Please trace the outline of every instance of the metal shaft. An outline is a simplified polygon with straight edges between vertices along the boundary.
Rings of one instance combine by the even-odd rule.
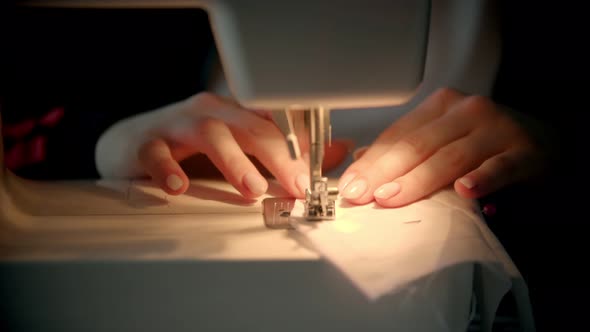
[[[325,122],[324,109],[320,107],[309,110],[309,124],[310,146],[310,181],[311,179],[310,187],[313,191],[315,183],[322,181],[322,164],[324,156],[324,152]]]

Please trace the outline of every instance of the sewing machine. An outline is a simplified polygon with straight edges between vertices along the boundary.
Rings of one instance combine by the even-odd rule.
[[[331,144],[330,111],[363,107],[367,108],[397,105],[408,101],[415,93],[423,78],[429,23],[430,1],[377,1],[368,5],[358,1],[343,1],[336,4],[326,1],[313,2],[261,0],[254,5],[240,0],[166,1],[141,0],[126,1],[29,1],[29,5],[81,7],[203,7],[208,11],[221,60],[230,90],[237,101],[248,108],[273,110],[273,118],[285,137],[290,154],[293,159],[301,158],[298,138],[294,128],[292,113],[303,112],[309,145],[310,184],[306,192],[306,220],[335,219],[334,197],[338,194],[337,189],[328,188],[327,178],[322,176],[322,165],[325,143]],[[270,199],[262,203],[272,205],[281,203],[280,199]],[[275,214],[267,218],[279,218]],[[392,16],[395,12],[404,14]]]
[[[318,254],[291,238],[295,235],[261,229],[260,205],[272,206],[283,197],[270,193],[254,203],[239,198],[226,183],[195,181],[185,196],[165,197],[159,188],[141,181],[85,181],[45,183],[19,179],[2,167],[0,178],[0,240],[3,262],[0,295],[6,295],[6,306],[19,324],[43,324],[80,330],[101,330],[90,320],[103,313],[122,331],[134,328],[189,330],[205,328],[211,320],[217,329],[300,330],[311,326],[333,330],[359,329],[389,330],[398,324],[410,324],[420,331],[437,324],[442,315],[448,324],[462,324],[473,300],[470,285],[475,270],[469,262],[443,269],[416,281],[397,295],[387,296],[375,303],[368,303],[336,269],[322,262]],[[77,7],[199,7],[208,11],[230,90],[238,101],[247,107],[274,110],[273,117],[284,136],[292,158],[301,158],[293,119],[303,112],[310,144],[310,183],[304,207],[307,220],[334,219],[336,212],[329,181],[321,173],[324,143],[330,143],[330,110],[403,104],[414,95],[422,82],[430,21],[430,1],[338,1],[258,1],[226,0],[212,1],[98,0],[76,1],[29,1],[30,5]],[[448,311],[431,313],[431,305]],[[57,298],[61,307],[52,304],[52,298]],[[282,212],[272,210],[271,219]],[[93,258],[105,263],[92,265]]]
[[[250,108],[274,110],[274,120],[284,134],[292,159],[301,158],[299,146],[291,116],[293,112],[303,112],[310,145],[310,184],[306,191],[305,216],[308,220],[334,219],[335,212],[334,196],[338,194],[337,189],[329,189],[326,177],[321,176],[326,137],[329,145],[331,135],[330,110],[397,105],[408,101],[415,93],[422,80],[426,55],[430,1],[399,2],[393,1],[379,1],[368,4],[356,1],[329,2],[321,1],[310,3],[295,1],[281,2],[266,0],[258,2],[256,8],[243,1],[213,1],[209,6],[214,33],[221,53],[221,59],[233,94],[240,103]],[[277,200],[268,200],[263,204],[276,205]],[[391,13],[403,13],[392,18]]]

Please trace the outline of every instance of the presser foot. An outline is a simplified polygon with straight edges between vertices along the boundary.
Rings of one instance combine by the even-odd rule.
[[[296,202],[296,198],[285,198],[279,197],[265,198],[262,202],[262,211],[265,226],[272,229],[293,229],[293,221],[292,217],[297,217],[307,221],[311,221],[334,220],[336,216],[335,201],[339,191],[335,188],[327,188],[327,179],[324,178],[313,186],[316,190],[312,191],[308,189],[306,191],[306,199],[304,203],[304,212],[303,216],[292,216],[291,214]]]
[[[334,188],[328,188],[327,182],[327,178],[321,178],[321,180],[312,182],[312,186],[313,190],[306,189],[306,196],[304,218],[309,221],[334,220],[336,215],[335,206],[335,198],[338,194],[338,190]]]
[[[265,198],[262,202],[263,214],[264,222],[266,227],[273,229],[293,229],[290,219],[293,208],[296,200],[293,198]]]
[[[304,218],[309,221],[335,220],[335,200],[329,200],[324,204],[315,204],[310,202],[306,202],[305,209],[305,214]]]

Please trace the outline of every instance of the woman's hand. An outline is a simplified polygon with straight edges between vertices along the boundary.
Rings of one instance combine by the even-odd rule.
[[[467,198],[478,198],[513,183],[541,174],[548,161],[547,152],[533,138],[534,131],[512,113],[484,97],[476,96],[466,96],[454,90],[442,89],[432,95],[416,108],[384,131],[372,145],[345,171],[340,180],[339,187],[343,197],[356,204],[364,204],[374,200],[380,205],[386,207],[396,207],[412,203],[452,183],[459,194]]]
[[[252,198],[262,195],[267,191],[268,185],[267,181],[248,156],[253,156],[294,197],[303,197],[305,188],[309,186],[309,167],[304,159],[291,160],[285,140],[278,128],[266,114],[244,109],[232,100],[208,93],[200,93],[184,101],[121,121],[107,131],[98,142],[96,152],[96,161],[98,170],[103,177],[132,177],[148,175],[167,193],[177,195],[186,191],[189,185],[187,176],[178,162],[197,154],[204,154],[233,186],[245,197]],[[345,152],[336,158],[345,159]],[[302,151],[306,150],[305,142],[302,142]],[[200,174],[193,169],[191,173]]]

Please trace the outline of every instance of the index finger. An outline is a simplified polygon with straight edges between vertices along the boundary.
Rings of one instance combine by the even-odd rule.
[[[381,134],[376,140],[363,154],[359,159],[352,163],[348,169],[342,174],[338,187],[341,192],[359,173],[368,168],[389,151],[392,144],[408,133],[415,130],[428,123],[442,116],[449,109],[461,99],[465,96],[454,89],[440,89],[426,99],[413,110],[401,118]]]

